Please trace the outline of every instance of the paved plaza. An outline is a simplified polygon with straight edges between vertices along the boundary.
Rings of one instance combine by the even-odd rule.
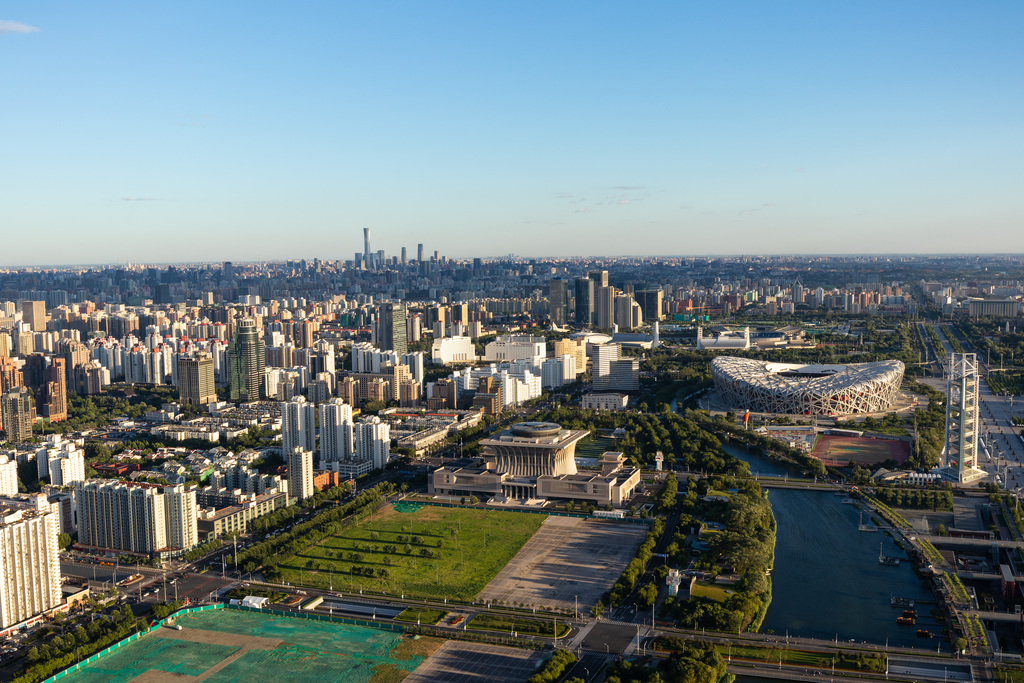
[[[448,641],[405,679],[405,683],[475,683],[485,681],[489,683],[521,683],[531,676],[547,657],[544,653],[534,651],[491,645],[453,641]]]
[[[532,605],[573,610],[577,599],[581,614],[586,614],[611,587],[634,556],[648,530],[647,525],[600,521],[580,518],[550,517],[515,556],[479,595],[478,600]]]

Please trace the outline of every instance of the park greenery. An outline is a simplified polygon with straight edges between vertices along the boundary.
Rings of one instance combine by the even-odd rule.
[[[386,496],[394,492],[394,486],[389,483],[383,483],[358,494],[352,499],[323,510],[307,521],[293,525],[289,530],[283,530],[251,546],[238,554],[236,569],[248,572],[255,571],[258,566],[263,565],[265,577],[270,578],[276,576],[277,563],[295,556],[341,527],[342,522],[350,518],[361,518],[369,515],[381,504]],[[283,515],[278,521],[284,524]]]
[[[776,524],[767,498],[756,482],[728,477],[714,477],[688,481],[686,494],[680,500],[680,523],[667,550],[670,564],[677,566],[687,563],[692,552],[697,551],[696,567],[715,576],[727,573],[737,576],[735,584],[715,597],[686,597],[681,588],[680,596],[669,596],[663,606],[663,611],[685,626],[735,632],[745,629],[758,630],[771,599],[771,584],[768,573],[773,564]],[[706,522],[715,522],[725,529],[710,531],[704,528]]]
[[[565,673],[577,660],[575,656],[567,650],[560,649],[556,649],[550,658],[546,660],[539,670],[528,679],[526,683],[557,683]]]
[[[264,572],[268,579],[323,588],[334,586],[348,589],[403,594],[407,596],[472,600],[513,557],[547,517],[513,512],[428,506],[408,512],[391,507],[375,513],[375,506],[365,506],[349,520],[328,521],[264,559]]]
[[[663,452],[665,469],[679,469],[698,470],[710,473],[746,474],[750,471],[746,464],[724,452],[717,437],[687,417],[664,410],[657,414],[641,412],[590,411],[567,406],[559,406],[537,416],[537,419],[558,423],[564,428],[590,431],[624,429],[626,434],[616,442],[616,447],[634,463],[649,468],[654,466],[656,452]]]
[[[714,644],[701,641],[684,641],[674,638],[660,640],[661,649],[668,649],[677,653],[673,658],[659,661],[656,667],[625,661],[614,664],[609,670],[605,679],[606,683],[706,683],[718,681],[726,674],[726,662]]]
[[[635,555],[609,592],[609,601],[612,606],[619,606],[631,593],[636,586],[647,565],[650,561],[657,543],[664,532],[665,524],[664,519],[656,518]],[[643,607],[649,607],[657,596],[657,587],[653,584],[648,584],[637,593]]]
[[[556,616],[551,619],[542,619],[512,616],[508,614],[483,612],[472,617],[466,628],[470,630],[482,630],[545,637],[561,637],[568,634],[570,630],[569,626],[564,621],[559,623]]]

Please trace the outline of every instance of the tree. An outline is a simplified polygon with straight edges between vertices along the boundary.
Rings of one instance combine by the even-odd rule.
[[[962,636],[957,638],[954,642],[954,650],[959,653],[965,652],[968,645],[968,640]]]
[[[479,503],[479,499],[474,495],[470,497],[469,502],[471,505],[475,505]]]
[[[937,528],[937,532],[939,536],[944,536],[948,535],[948,531],[945,525],[940,523]]]
[[[60,533],[58,537],[58,542],[60,550],[65,550],[71,546],[73,542],[71,536],[66,533]]]

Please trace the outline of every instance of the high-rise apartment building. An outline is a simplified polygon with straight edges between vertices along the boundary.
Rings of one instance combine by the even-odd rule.
[[[315,431],[316,411],[315,405],[302,396],[297,396],[281,405],[282,411],[282,449],[285,454],[290,454],[296,448],[312,452],[316,446],[316,435]]]
[[[18,387],[23,385],[23,374],[18,366],[18,362],[12,358],[8,357],[0,356],[0,393],[6,392],[13,388]]]
[[[51,423],[67,420],[67,379],[65,358],[33,353],[25,360],[24,375],[25,384],[35,392],[37,416],[48,419]]]
[[[0,496],[11,496],[18,493],[18,483],[17,462],[15,458],[6,454],[0,454]]]
[[[36,417],[36,411],[35,404],[29,391],[24,387],[17,387],[0,395],[0,425],[4,430],[8,442],[24,442],[32,437],[32,427]]]
[[[236,322],[235,332],[228,350],[228,371],[231,401],[254,401],[260,398],[260,384],[264,370],[265,354],[263,341],[254,318],[242,318]]]
[[[39,494],[24,506],[0,505],[0,629],[8,628],[57,607],[62,602],[58,539],[60,523],[57,513],[52,510],[43,495]]]
[[[196,521],[198,512],[195,489],[181,485],[164,487],[150,484],[92,479],[76,483],[76,499],[78,508],[79,542],[87,546],[169,557],[179,556],[198,544]]]
[[[567,323],[569,315],[569,302],[567,280],[560,278],[555,278],[549,281],[549,313],[552,324],[560,326]]]
[[[288,486],[289,497],[301,501],[312,496],[315,492],[313,484],[313,450],[307,450],[297,447],[287,453]]]
[[[352,407],[339,398],[335,398],[320,405],[320,455],[322,463],[345,461],[352,459],[354,452],[354,439],[352,413]]]
[[[383,469],[390,459],[390,437],[389,424],[381,422],[378,417],[372,416],[354,426],[355,438],[356,460],[372,463],[373,469]]]
[[[193,356],[179,356],[177,360],[177,370],[179,398],[183,404],[196,405],[205,405],[216,402],[215,373],[213,357],[206,353]]]
[[[39,478],[49,477],[50,484],[56,486],[69,486],[86,479],[85,470],[84,452],[72,442],[63,440],[60,435],[49,435],[47,445],[36,453],[37,474]]]
[[[575,321],[578,326],[585,327],[593,324],[594,308],[594,281],[588,278],[580,278],[575,280]]]
[[[45,301],[36,301],[24,300],[20,302],[23,321],[30,326],[33,332],[45,332],[47,322]]]
[[[386,303],[378,307],[378,312],[376,342],[377,347],[381,350],[386,351],[392,350],[399,354],[404,354],[408,352],[406,332],[406,305],[399,303]]]

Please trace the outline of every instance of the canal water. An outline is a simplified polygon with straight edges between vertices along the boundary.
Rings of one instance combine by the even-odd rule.
[[[939,645],[941,628],[931,614],[933,597],[891,537],[881,532],[858,532],[860,512],[856,506],[842,503],[843,498],[831,492],[769,489],[769,498],[778,526],[773,575],[773,598],[761,630],[773,630],[775,634],[861,642],[908,646]],[[727,445],[726,451],[751,464],[751,470],[769,474],[786,471],[774,462],[747,452],[744,448]],[[890,596],[914,598],[918,617],[917,626],[901,626],[895,622],[903,610],[890,607]],[[880,542],[882,553],[905,560],[897,568],[878,564]],[[916,637],[917,628],[928,630],[937,637],[926,641]]]

